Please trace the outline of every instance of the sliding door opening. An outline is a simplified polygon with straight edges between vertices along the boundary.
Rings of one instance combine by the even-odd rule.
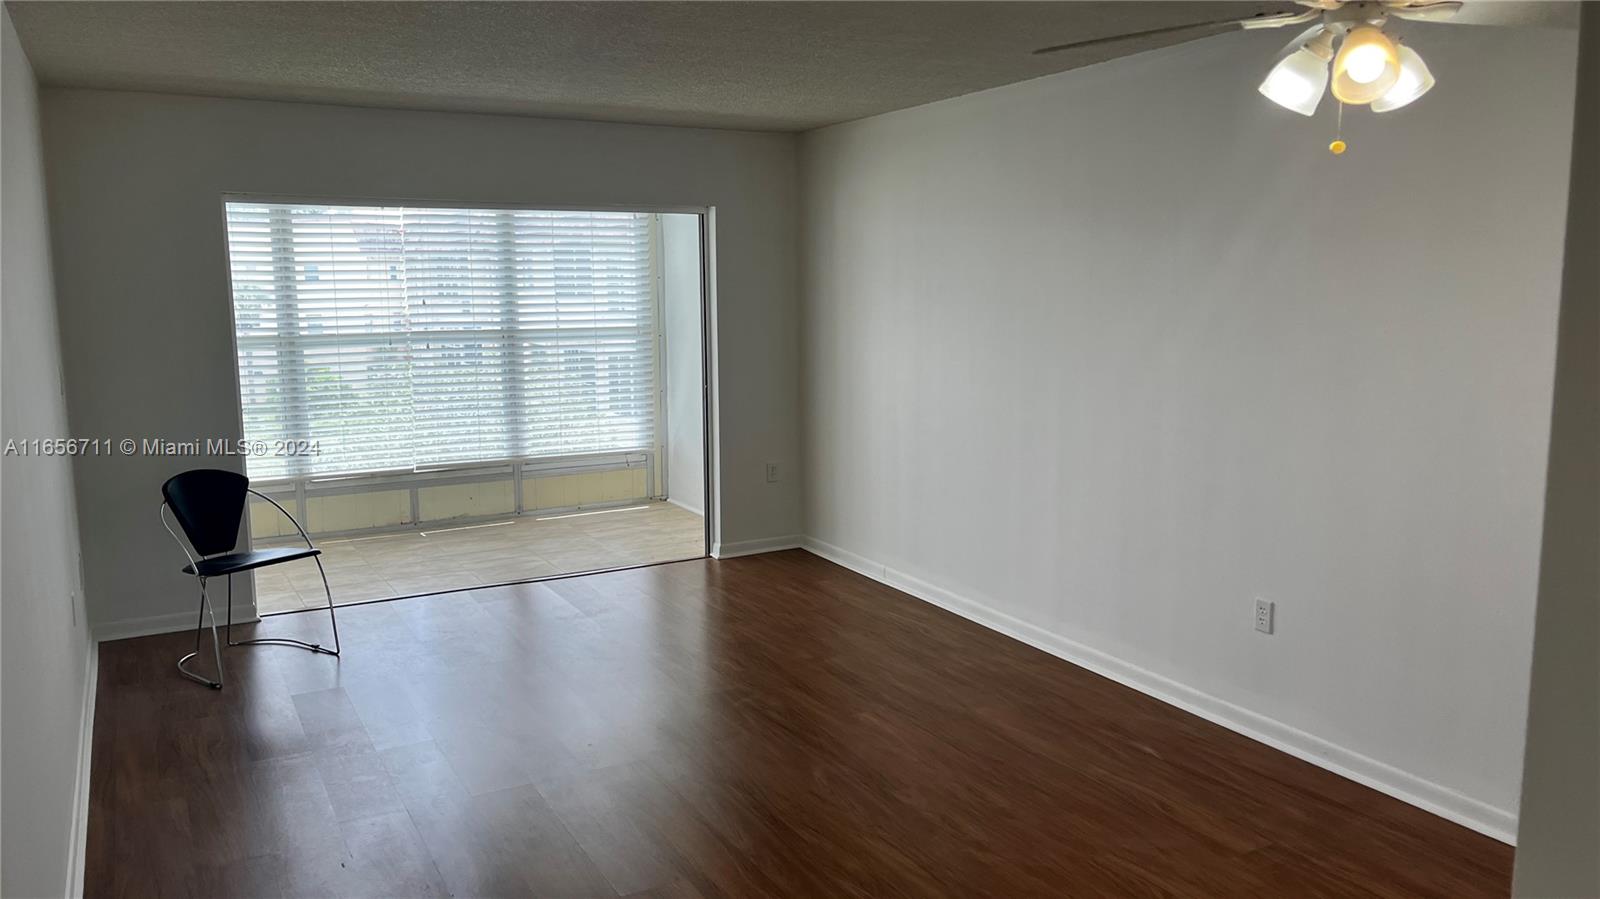
[[[251,484],[294,513],[321,549],[335,601],[342,604],[470,588],[704,556],[707,551],[706,382],[703,215],[675,213],[229,201],[225,202],[242,426]],[[324,602],[316,566],[287,566],[256,574],[256,607],[262,615],[318,607]],[[255,501],[249,509],[249,536],[255,548],[296,544],[300,536],[270,503]]]

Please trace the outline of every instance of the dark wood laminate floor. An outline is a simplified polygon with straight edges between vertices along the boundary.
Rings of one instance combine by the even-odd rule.
[[[229,687],[220,694],[179,678],[171,664],[191,641],[177,634],[103,644],[94,733],[86,894],[100,896],[1087,896],[1503,896],[1509,891],[1510,848],[1268,748],[797,550],[723,562],[699,561],[565,580],[342,608],[345,657],[338,660],[277,647],[227,651]],[[327,623],[321,615],[268,618],[257,633],[306,636]]]

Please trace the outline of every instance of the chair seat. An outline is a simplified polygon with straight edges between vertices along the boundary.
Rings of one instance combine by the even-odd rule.
[[[319,555],[321,550],[313,548],[286,547],[230,553],[201,560],[197,564],[184,566],[183,573],[205,577],[219,576]]]

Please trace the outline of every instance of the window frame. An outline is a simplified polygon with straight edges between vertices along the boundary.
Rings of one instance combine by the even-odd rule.
[[[707,205],[574,203],[343,195],[337,196],[228,191],[220,194],[217,204],[222,276],[228,319],[230,350],[228,370],[234,403],[233,437],[236,444],[244,439],[244,407],[240,381],[237,312],[233,298],[233,281],[228,237],[228,203],[561,211],[594,211],[694,215],[699,219],[701,276],[700,280],[702,439],[705,539],[708,553],[714,549],[719,529],[714,461],[719,455],[714,442],[717,432],[715,392],[715,284],[713,272],[715,207]],[[416,495],[419,488],[442,483],[469,483],[512,476],[516,499],[514,515],[530,514],[522,499],[524,473],[529,470],[559,474],[638,467],[643,454],[649,495],[655,496],[665,476],[666,407],[661,378],[654,391],[658,426],[649,453],[606,452],[573,456],[516,458],[344,475],[297,475],[259,480],[259,488],[280,501],[292,501],[298,519],[306,520],[308,498],[378,488],[411,490],[414,519],[400,530],[418,527]],[[656,307],[654,345],[658,372],[664,361],[663,293],[660,287],[660,222],[651,227],[653,280]],[[247,515],[245,540],[251,541]],[[342,532],[326,532],[322,536],[340,536]],[[456,523],[472,523],[466,519],[451,519]],[[243,469],[243,459],[231,464]]]

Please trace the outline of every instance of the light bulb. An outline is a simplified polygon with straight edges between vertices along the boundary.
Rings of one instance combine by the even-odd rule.
[[[1400,65],[1396,45],[1379,27],[1362,25],[1349,32],[1333,61],[1332,70],[1332,93],[1343,103],[1354,105],[1365,105],[1378,99],[1394,86],[1400,76]]]
[[[1382,75],[1388,61],[1382,48],[1371,45],[1365,45],[1356,48],[1349,54],[1345,64],[1347,73],[1352,80],[1360,84],[1369,84]]]
[[[1433,76],[1420,56],[1408,46],[1401,44],[1399,50],[1400,74],[1394,86],[1371,104],[1374,112],[1384,112],[1403,107],[1419,98],[1433,87],[1435,82]]]

